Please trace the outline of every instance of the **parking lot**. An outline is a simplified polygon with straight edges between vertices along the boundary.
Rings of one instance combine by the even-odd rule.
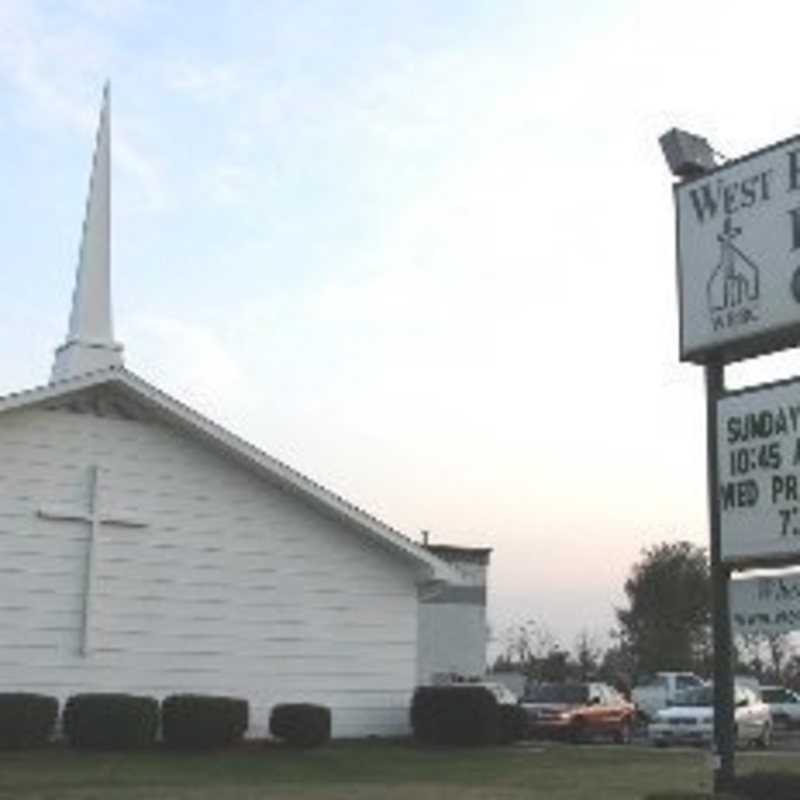
[[[800,752],[800,728],[787,729],[778,726],[773,733],[772,742],[768,750],[758,750],[762,753],[789,753]],[[645,729],[635,732],[632,744],[636,746],[649,747],[655,752],[675,752],[679,750],[692,751],[696,751],[700,748],[682,745],[676,745],[665,748],[659,748],[652,745],[648,742]]]
[[[737,752],[755,752],[766,755],[772,753],[777,755],[789,753],[791,754],[800,752],[800,727],[789,729],[785,727],[776,727],[773,733],[772,741],[768,749],[764,750],[753,746],[745,748],[737,748]],[[683,744],[673,745],[666,747],[656,747],[648,739],[645,727],[635,730],[629,747],[644,748],[653,752],[666,754],[679,752],[696,753],[705,748]],[[613,748],[619,750],[621,745],[613,743],[607,739],[600,739],[580,744],[569,744],[565,746],[588,748]],[[546,748],[554,742],[550,739],[530,738],[518,743],[518,747],[524,747],[529,749]]]

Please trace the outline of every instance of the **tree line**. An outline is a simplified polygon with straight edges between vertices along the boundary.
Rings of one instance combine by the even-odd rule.
[[[660,543],[642,550],[639,560],[633,564],[624,584],[625,605],[615,608],[616,624],[609,633],[610,645],[602,647],[588,631],[582,632],[568,650],[545,625],[533,618],[512,626],[503,635],[503,650],[492,666],[496,671],[511,670],[523,672],[530,680],[550,682],[600,680],[627,691],[646,676],[659,671],[691,671],[710,678],[713,667],[710,566],[706,550],[686,541]],[[750,634],[735,637],[735,674],[755,676],[762,684],[784,684],[800,690],[800,656],[793,651],[789,635]]]

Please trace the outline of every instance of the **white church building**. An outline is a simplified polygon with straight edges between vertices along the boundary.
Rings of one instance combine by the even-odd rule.
[[[408,731],[408,707],[414,687],[449,675],[482,676],[486,667],[486,576],[490,550],[424,545],[407,537],[193,410],[126,369],[113,333],[110,284],[110,108],[107,88],[100,117],[67,339],[56,352],[49,384],[0,398],[0,691],[36,691],[65,698],[80,691],[122,691],[161,697],[180,692],[235,695],[251,701],[251,736],[267,735],[270,709],[278,702],[319,702],[332,708],[334,736],[391,735]]]

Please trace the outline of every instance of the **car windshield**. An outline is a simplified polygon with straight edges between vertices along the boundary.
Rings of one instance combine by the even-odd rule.
[[[565,684],[544,684],[531,689],[525,694],[525,700],[529,702],[544,703],[562,703],[573,704],[586,703],[588,699],[588,687],[585,685]]]
[[[666,687],[668,682],[664,676],[656,675],[647,675],[642,678],[636,688],[659,688]]]
[[[685,690],[677,694],[671,705],[680,707],[683,706],[713,706],[713,687],[709,686],[702,686]]]

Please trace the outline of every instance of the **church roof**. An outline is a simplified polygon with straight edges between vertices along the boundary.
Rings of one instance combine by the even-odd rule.
[[[113,366],[56,382],[40,387],[0,397],[0,415],[18,409],[64,404],[68,399],[94,389],[107,388],[120,398],[121,405],[116,411],[125,417],[125,401],[143,408],[155,418],[204,442],[214,449],[233,458],[246,468],[294,493],[322,511],[344,522],[398,555],[427,568],[432,579],[456,583],[462,582],[462,574],[437,555],[351,503],[222,427],[123,367]]]

